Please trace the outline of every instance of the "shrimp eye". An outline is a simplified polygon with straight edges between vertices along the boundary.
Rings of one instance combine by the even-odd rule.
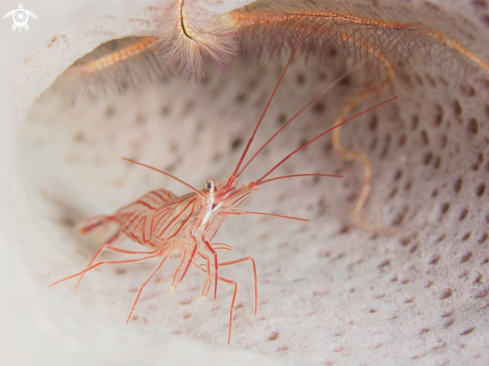
[[[203,190],[211,193],[215,191],[215,186],[213,181],[209,179],[209,180],[204,181],[203,186]]]

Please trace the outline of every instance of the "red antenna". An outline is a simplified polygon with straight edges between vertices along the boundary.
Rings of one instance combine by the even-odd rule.
[[[281,176],[279,177],[273,178],[261,181],[260,184],[268,183],[268,182],[295,177],[307,177],[311,176],[318,177],[333,177],[342,178],[344,177],[340,175],[320,174],[296,174],[294,175]]]
[[[392,101],[398,98],[398,96],[395,97],[374,106],[346,120],[329,129],[317,136],[294,151],[288,155],[263,176],[255,182],[257,186],[265,182],[264,179],[286,161],[295,154],[321,137],[325,135],[333,130],[354,119],[374,109]]]
[[[163,174],[170,177],[183,184],[195,192],[202,197],[205,198],[205,195],[204,195],[198,190],[189,184],[178,178],[166,172],[160,170],[153,167],[136,161],[126,158],[122,157],[123,160],[142,166],[153,170]]]
[[[308,222],[311,220],[302,218],[295,217],[276,214],[261,212],[249,211],[243,210],[239,210],[241,211],[223,211],[219,212],[222,214],[231,215],[239,215],[237,216],[248,214],[252,214],[268,216],[280,218],[289,219],[300,221]]]
[[[294,49],[290,58],[275,87],[273,92],[270,97],[265,107],[259,120],[256,125],[254,130],[249,140],[239,161],[232,175],[232,176],[237,177],[237,173],[245,157],[252,142],[257,131],[272,100],[286,72],[291,62],[303,39],[307,28],[305,28],[297,44]]]
[[[280,133],[306,109],[324,94],[331,89],[346,76],[357,69],[362,64],[358,64],[351,68],[344,73],[332,82],[305,105],[286,123],[267,141],[263,145],[248,161],[242,169],[237,173],[236,177],[239,177],[248,166],[265,147]]]

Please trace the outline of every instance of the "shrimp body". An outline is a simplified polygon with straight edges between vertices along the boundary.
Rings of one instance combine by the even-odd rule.
[[[243,213],[235,208],[259,188],[253,182],[248,185],[237,182],[235,176],[230,176],[226,179],[218,181],[206,180],[200,194],[192,193],[183,196],[177,197],[170,192],[162,189],[149,192],[136,201],[120,209],[112,216],[104,217],[107,222],[111,221],[117,223],[119,231],[140,244],[154,248],[162,254],[178,251],[182,245],[197,245],[197,253],[208,251],[208,247],[204,243],[210,243],[219,230],[221,226],[229,215],[239,215]],[[86,232],[82,222],[82,233]],[[88,223],[94,219],[87,219]]]
[[[162,253],[178,249],[180,242],[191,242],[196,238],[209,242],[213,239],[228,216],[244,214],[235,208],[258,189],[254,181],[248,185],[237,182],[235,177],[230,176],[226,179],[214,182],[208,179],[204,183],[205,187],[199,192],[203,194],[192,193],[179,197],[164,189],[160,189],[149,192],[134,202],[121,208],[113,216],[98,216],[82,221],[79,226],[79,230],[82,234],[86,234],[96,228],[106,230],[111,236],[123,234],[142,245],[157,248]]]
[[[216,246],[211,242],[229,215],[242,215],[249,212],[237,210],[238,206],[259,189],[255,181],[245,185],[237,181],[234,173],[223,180],[216,181],[206,180],[202,190],[179,197],[164,189],[150,191],[134,202],[123,207],[110,216],[98,216],[82,221],[79,226],[80,233],[87,235],[94,230],[103,231],[106,237],[103,245],[94,256],[85,270],[56,282],[51,285],[79,276],[78,286],[86,272],[103,263],[117,264],[131,262],[140,260],[116,261],[105,261],[94,264],[104,249],[130,254],[150,254],[145,259],[162,257],[161,263],[148,279],[141,287],[126,322],[130,320],[142,290],[170,255],[180,255],[180,263],[175,271],[170,291],[174,292],[185,276],[189,267],[193,265],[208,276],[202,292],[201,301],[205,300],[214,278],[214,300],[217,296],[217,286],[218,280],[235,286],[231,310],[228,343],[230,342],[232,318],[237,289],[237,283],[217,275],[219,266],[229,265],[248,260],[252,262],[255,285],[255,317],[257,309],[257,282],[255,262],[251,256],[230,262],[218,263],[216,249],[225,249],[232,250],[231,246],[220,243]],[[142,245],[154,249],[150,252],[138,252],[123,250],[112,246],[115,242],[124,238],[124,236]],[[199,259],[204,260],[203,264],[198,262]]]
[[[94,232],[103,233],[103,244],[84,270],[54,282],[51,286],[79,276],[76,288],[86,273],[102,265],[132,263],[159,258],[159,263],[140,287],[125,323],[130,320],[143,289],[156,274],[169,258],[179,257],[180,261],[174,272],[170,290],[172,294],[185,277],[191,265],[203,272],[207,277],[202,290],[201,301],[204,301],[212,286],[214,301],[217,297],[218,281],[234,286],[229,315],[228,346],[230,344],[234,309],[238,286],[238,282],[222,277],[219,273],[220,267],[237,264],[248,260],[252,266],[254,285],[254,316],[256,317],[258,300],[256,263],[253,258],[249,256],[226,262],[219,262],[216,250],[233,250],[232,245],[211,242],[229,215],[257,214],[304,221],[310,220],[274,214],[242,210],[237,207],[258,190],[261,184],[281,179],[296,177],[315,176],[342,177],[337,175],[317,174],[298,174],[265,179],[274,171],[295,154],[324,135],[353,119],[396,98],[391,99],[366,110],[338,124],[322,133],[289,154],[259,179],[246,184],[238,182],[239,176],[272,139],[294,120],[297,116],[343,77],[339,78],[314,98],[285,124],[242,166],[245,157],[261,122],[276,91],[302,40],[303,33],[292,54],[233,172],[225,179],[216,181],[206,180],[202,189],[198,190],[173,175],[144,164],[128,159],[123,159],[156,171],[172,178],[189,187],[194,192],[178,197],[164,188],[149,192],[134,202],[123,207],[110,216],[97,216],[83,221],[78,228],[83,235]],[[119,248],[113,245],[124,237],[128,238],[149,249],[149,251],[133,251]],[[96,261],[104,250],[137,256],[129,259]]]

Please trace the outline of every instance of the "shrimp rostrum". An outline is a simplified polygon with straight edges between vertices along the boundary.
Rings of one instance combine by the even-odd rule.
[[[179,197],[164,189],[152,191],[109,216],[98,216],[84,220],[78,228],[83,235],[101,229],[110,233],[104,243],[95,254],[86,269],[55,282],[51,286],[79,276],[77,287],[86,273],[102,265],[132,263],[158,258],[159,262],[149,276],[141,285],[128,315],[126,323],[130,320],[144,288],[168,259],[177,256],[181,259],[174,272],[170,292],[174,292],[192,266],[203,272],[207,278],[202,290],[201,301],[205,299],[212,287],[214,301],[217,297],[218,282],[224,282],[234,287],[229,316],[228,346],[231,341],[233,314],[238,288],[237,282],[221,276],[219,268],[247,261],[251,263],[254,282],[254,316],[256,317],[258,300],[256,263],[251,256],[219,263],[218,250],[233,250],[231,245],[211,242],[228,216],[236,215],[255,214],[304,221],[310,220],[280,215],[242,210],[237,207],[250,197],[262,184],[276,180],[296,177],[313,176],[341,177],[336,175],[318,174],[298,174],[265,179],[293,155],[340,125],[340,124],[324,132],[289,154],[259,179],[246,184],[240,183],[238,179],[242,172],[273,138],[277,135],[305,109],[343,77],[343,75],[315,97],[285,124],[242,166],[245,157],[269,105],[299,45],[294,50],[232,174],[223,180],[206,180],[201,191],[195,188],[170,174],[144,164],[127,159],[124,160],[155,170],[180,182],[189,188],[194,192]],[[146,247],[149,251],[129,251],[113,245],[124,236]],[[111,251],[132,255],[129,259],[96,261],[104,249]],[[359,114],[343,122],[342,124],[387,102],[386,101]]]

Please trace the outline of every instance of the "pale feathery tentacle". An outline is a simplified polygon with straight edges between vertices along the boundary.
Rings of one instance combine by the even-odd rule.
[[[170,20],[165,17],[161,20],[161,27],[160,42],[158,54],[163,61],[164,65],[169,67],[174,73],[185,79],[190,79],[194,77],[197,82],[205,77],[204,58],[209,57],[220,70],[224,71],[237,55],[238,46],[235,39],[236,35],[235,29],[221,17],[208,14],[202,7],[198,7],[195,1],[178,0],[171,11],[167,11],[171,16]],[[167,21],[173,22],[173,27],[168,28]]]

